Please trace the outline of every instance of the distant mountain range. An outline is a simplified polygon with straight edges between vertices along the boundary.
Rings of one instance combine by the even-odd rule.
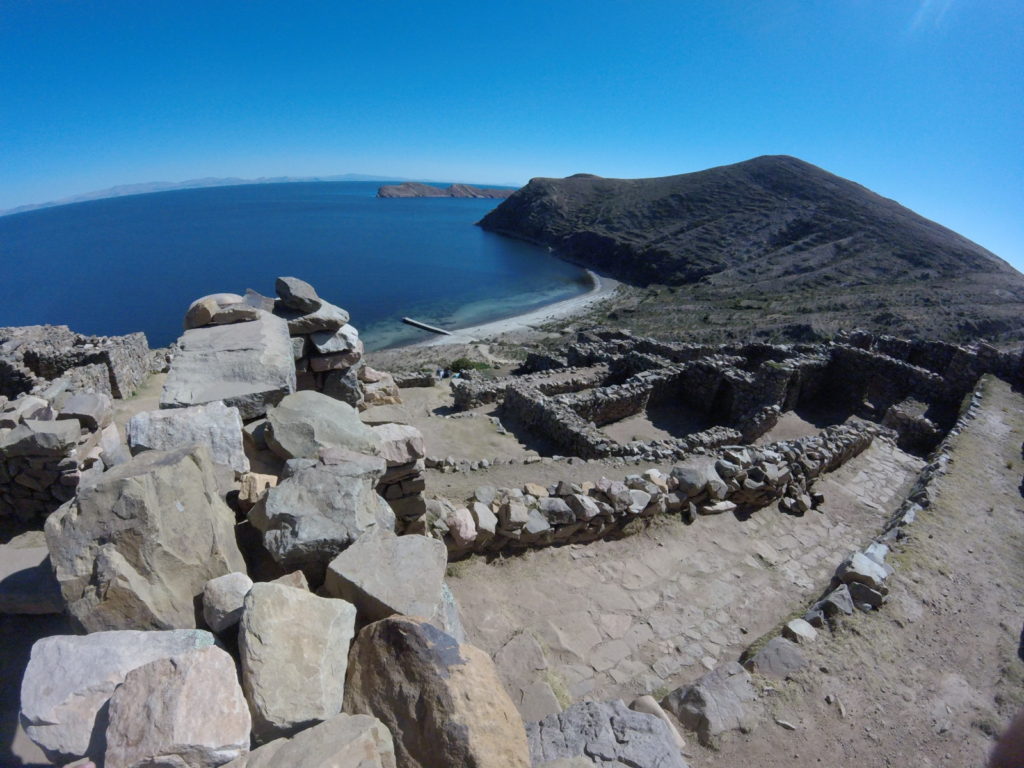
[[[174,190],[240,185],[303,182],[374,181],[385,182],[406,182],[407,178],[378,175],[356,174],[351,173],[337,175],[298,177],[286,176],[246,179],[231,177],[207,177],[178,182],[152,182],[122,185],[42,203],[24,205],[0,211],[1,216],[61,205],[94,200]]]
[[[465,184],[453,184],[446,188],[415,182],[407,182],[402,184],[392,185],[383,185],[378,190],[378,198],[437,198],[441,197],[475,199],[505,199],[515,192],[514,188],[479,187]]]
[[[609,179],[582,173],[562,179],[534,178],[479,222],[485,229],[545,245],[564,258],[635,285],[672,287],[660,300],[648,300],[653,319],[691,337],[703,327],[684,312],[671,310],[690,302],[686,312],[707,318],[703,325],[742,335],[782,336],[793,325],[792,337],[826,335],[840,328],[865,327],[877,331],[952,338],[1024,338],[1024,275],[978,244],[862,186],[791,156],[766,156],[685,175],[643,179]]]

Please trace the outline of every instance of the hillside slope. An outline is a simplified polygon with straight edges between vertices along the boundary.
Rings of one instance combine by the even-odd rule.
[[[983,247],[857,184],[790,156],[765,156],[736,164],[678,176],[633,180],[609,179],[582,174],[562,179],[534,179],[480,221],[482,228],[548,246],[561,256],[635,285],[687,286],[673,293],[708,304],[712,315],[728,303],[784,301],[798,308],[804,324],[817,322],[824,333],[836,326],[858,325],[874,329],[960,337],[1024,338],[1024,276]]]

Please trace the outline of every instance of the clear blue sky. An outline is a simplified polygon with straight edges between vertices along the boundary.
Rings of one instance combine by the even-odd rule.
[[[792,154],[866,185],[962,233],[1024,269],[1024,1],[1011,0],[771,0],[767,2],[619,0],[476,2],[236,2],[176,0],[0,0],[0,209],[126,183],[214,176],[311,175],[358,172],[418,178],[518,184],[533,176],[562,176],[581,171],[620,177],[669,175],[776,153]]]

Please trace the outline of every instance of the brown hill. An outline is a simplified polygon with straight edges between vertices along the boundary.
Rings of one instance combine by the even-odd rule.
[[[1024,276],[986,249],[870,190],[790,156],[764,156],[737,164],[684,175],[647,179],[610,179],[581,174],[562,179],[534,179],[479,222],[486,229],[546,245],[565,258],[635,285],[676,286],[671,299],[653,302],[659,312],[683,302],[709,316],[709,323],[744,334],[756,329],[762,337],[796,324],[825,335],[841,327],[861,326],[875,330],[956,338],[984,336],[996,339],[1024,338]],[[745,311],[746,317],[721,317],[728,307]],[[674,325],[690,323],[673,316]]]

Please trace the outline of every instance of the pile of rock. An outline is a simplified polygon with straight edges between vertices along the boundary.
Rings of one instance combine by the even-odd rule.
[[[630,534],[658,514],[675,512],[691,523],[697,516],[758,509],[778,500],[781,511],[799,515],[819,505],[824,499],[809,488],[818,475],[835,469],[867,448],[882,429],[867,422],[826,428],[820,435],[763,446],[728,446],[716,455],[693,457],[676,466],[669,477],[654,468],[616,482],[603,477],[595,483],[561,481],[545,486],[529,482],[520,488],[479,487],[471,499],[459,505],[442,498],[427,501],[427,525],[432,534],[443,539],[452,558],[570,543],[584,543],[603,538]]]
[[[349,313],[319,297],[311,285],[294,277],[278,277],[275,286],[278,298],[273,307],[274,313],[287,321],[298,378],[297,383],[299,389],[312,389],[348,403],[355,408],[364,401],[358,377],[364,349],[357,330],[349,324]]]
[[[187,329],[180,338],[161,393],[160,408],[175,408],[202,405],[219,401],[230,407],[237,407],[244,421],[260,418],[268,408],[296,389],[296,374],[287,323],[270,312],[241,302],[242,297],[232,294],[219,294],[197,300],[187,312],[185,324]]]
[[[236,476],[247,477],[239,408],[219,402],[138,414],[129,425],[133,456],[103,473],[46,520],[46,543],[68,613],[85,636],[55,636],[36,643],[22,685],[22,716],[28,735],[58,764],[85,757],[112,767],[166,764],[196,766],[349,763],[384,766],[442,765],[529,766],[525,727],[486,654],[466,644],[454,599],[444,580],[447,558],[443,543],[425,535],[395,535],[396,515],[376,491],[391,469],[405,478],[422,466],[422,437],[410,427],[365,426],[352,406],[314,391],[300,391],[267,406],[261,433],[267,447],[285,462],[281,480],[260,492],[247,517],[261,535],[255,542],[236,535],[236,516],[224,499]],[[254,583],[246,564],[270,558],[284,575]]]
[[[182,345],[188,349],[189,330],[256,321],[270,315],[283,321],[294,372],[291,390],[315,390],[359,408],[375,405],[400,403],[398,388],[390,375],[365,366],[363,362],[364,345],[356,328],[349,323],[349,312],[321,298],[310,284],[295,277],[278,277],[275,284],[276,300],[250,290],[245,295],[222,293],[203,297],[192,303],[185,316],[186,335],[182,339]]]
[[[112,400],[107,394],[93,392],[69,391],[67,379],[60,379],[36,394],[25,394],[0,404],[0,516],[15,515],[26,521],[42,518],[73,497],[80,484],[88,484],[90,478],[125,458],[124,448],[117,429],[112,423]]]
[[[401,531],[414,531],[416,525],[427,511],[423,494],[427,485],[424,476],[425,460],[425,449],[422,433],[410,425],[388,423],[374,426],[374,430],[381,439],[383,455],[387,465],[386,473],[378,480],[377,491],[388,503],[397,516]]]

